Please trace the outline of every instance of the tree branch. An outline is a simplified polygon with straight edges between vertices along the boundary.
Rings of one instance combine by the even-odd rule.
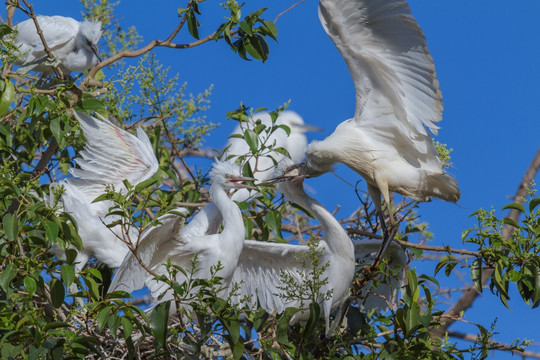
[[[34,23],[39,37],[44,47],[44,51],[46,52],[49,59],[54,59],[55,57],[48,45],[45,38],[42,30],[37,20],[37,18],[33,10],[33,6],[25,0],[23,2],[29,10],[23,8],[18,1],[17,1],[15,6],[22,11],[32,19]],[[52,67],[58,78],[63,79],[64,77],[63,73],[59,66]],[[9,5],[13,5],[11,1],[9,1]]]
[[[540,359],[540,354],[535,352],[515,350],[508,345],[493,341],[490,341],[490,345],[491,344],[496,347],[494,350],[506,351],[510,351],[514,354],[537,359]],[[477,335],[467,334],[463,333],[454,331],[448,331],[448,335],[452,337],[457,338],[468,341],[474,342],[478,342],[480,340]]]
[[[522,203],[526,197],[530,184],[534,179],[540,167],[540,149],[536,154],[532,162],[524,175],[514,198],[514,202]],[[476,299],[480,293],[474,287],[465,291],[457,301],[445,314],[452,316],[456,316],[470,307]],[[448,328],[455,320],[450,319],[446,319],[442,322],[442,326],[431,331],[433,336],[442,337],[446,332]],[[484,269],[482,272],[482,286],[485,286],[488,282],[493,272],[493,269]],[[502,235],[506,238],[510,237],[513,230],[512,225],[504,224]],[[519,211],[512,209],[510,212],[508,217],[517,222],[519,221],[520,213]]]

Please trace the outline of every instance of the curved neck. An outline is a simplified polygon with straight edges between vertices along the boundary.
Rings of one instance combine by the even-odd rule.
[[[221,233],[220,246],[230,247],[233,246],[235,250],[241,251],[245,237],[245,229],[241,212],[237,205],[230,199],[221,185],[213,185],[210,188],[210,194],[213,202],[222,215],[223,221],[223,230]]]
[[[319,202],[310,196],[301,188],[295,188],[294,192],[290,193],[289,196],[290,200],[298,204],[311,211],[315,217],[319,220],[324,232],[324,240],[327,244],[328,248],[334,253],[346,258],[354,258],[354,247],[347,233],[341,225],[327,209]]]

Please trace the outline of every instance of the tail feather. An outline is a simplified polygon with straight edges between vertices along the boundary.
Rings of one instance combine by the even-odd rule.
[[[433,173],[427,176],[426,188],[425,190],[432,196],[451,202],[457,202],[460,198],[460,191],[457,182],[454,178],[447,174],[433,174]]]

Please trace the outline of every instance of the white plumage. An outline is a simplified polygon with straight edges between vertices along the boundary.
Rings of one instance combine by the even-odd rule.
[[[307,176],[317,176],[329,171],[336,162],[341,162],[360,174],[367,182],[368,190],[377,208],[381,208],[380,198],[381,192],[386,202],[390,202],[389,192],[393,191],[420,201],[429,200],[432,196],[455,202],[460,196],[457,182],[450,176],[444,173],[427,128],[436,134],[443,110],[442,97],[431,56],[421,29],[411,15],[409,5],[403,0],[320,0],[319,5],[319,17],[324,28],[342,55],[350,71],[356,90],[356,108],[354,117],[341,123],[332,134],[322,141],[314,141],[307,147],[305,166],[301,169]]]
[[[70,17],[56,16],[36,16],[48,46],[55,56],[62,71],[67,74],[76,71],[82,71],[90,68],[100,61],[97,45],[101,35],[101,23],[96,21],[87,21],[80,22]],[[33,20],[29,19],[16,25],[18,34],[14,42],[24,56],[15,63],[35,71],[41,72],[45,75],[53,74],[53,65],[46,62],[47,55]]]
[[[115,126],[105,119],[99,120],[89,115],[79,112],[74,115],[79,121],[84,134],[87,140],[85,147],[76,161],[80,168],[69,170],[74,177],[63,180],[58,184],[64,186],[65,190],[60,200],[64,210],[72,215],[77,222],[84,249],[80,251],[76,260],[78,269],[82,269],[91,256],[95,256],[97,260],[111,267],[118,267],[129,250],[121,238],[130,241],[135,241],[137,231],[131,228],[127,235],[122,233],[119,225],[109,229],[106,225],[118,220],[118,216],[106,216],[113,203],[107,200],[93,203],[94,199],[105,192],[106,185],[114,186],[116,191],[126,192],[123,180],[127,179],[131,184],[137,184],[150,178],[158,170],[159,165],[152,148],[150,141],[142,128],[137,128],[137,137]]]
[[[182,267],[187,271],[191,270],[192,260],[196,254],[198,259],[197,271],[194,275],[195,278],[209,278],[211,274],[211,267],[221,263],[222,269],[216,274],[222,277],[225,285],[229,283],[237,265],[245,237],[245,230],[241,213],[238,207],[228,196],[227,192],[232,189],[245,187],[239,182],[254,179],[242,177],[239,166],[230,162],[216,160],[210,175],[212,183],[210,189],[210,194],[213,202],[223,218],[223,229],[221,233],[206,234],[206,229],[200,227],[200,222],[192,221],[183,228],[183,217],[172,215],[160,219],[163,225],[150,229],[142,238],[139,245],[139,253],[142,261],[157,274],[167,274],[165,264],[169,260],[174,264]],[[170,291],[165,283],[153,280],[153,276],[142,270],[136,257],[133,253],[129,253],[118,270],[110,287],[111,291],[118,290],[132,291],[141,288],[145,285],[151,290],[153,296],[156,301],[163,301],[171,298]],[[179,272],[177,281],[182,282],[187,279]]]
[[[316,130],[316,128],[305,124],[302,118],[296,113],[292,111],[282,111],[275,121],[274,126],[286,125],[290,130],[288,137],[285,129],[279,128],[269,135],[264,132],[260,134],[260,143],[264,143],[267,147],[271,145],[275,148],[283,148],[289,153],[289,157],[296,163],[300,162],[304,156],[307,143],[306,132]],[[266,150],[257,160],[253,157],[247,158],[250,166],[254,173],[254,177],[260,182],[268,180],[275,171],[275,164],[272,158],[279,164],[285,156],[279,152]],[[222,159],[235,159],[239,156],[245,155],[250,153],[250,149],[244,138],[233,137],[229,137]],[[253,116],[252,122],[247,122],[236,126],[231,135],[242,135],[245,129],[253,129],[258,120],[269,129],[272,127],[271,115],[267,112],[259,112]],[[251,193],[246,189],[235,193],[232,198],[237,201],[246,201]]]
[[[397,306],[398,300],[398,293],[404,282],[404,275],[407,265],[407,257],[405,252],[401,246],[395,242],[391,242],[385,257],[388,262],[388,267],[393,270],[400,269],[395,276],[385,276],[379,279],[379,284],[376,288],[372,282],[368,282],[361,290],[357,303],[367,310],[375,309],[377,311],[383,311],[389,308],[388,304],[393,308]],[[355,249],[355,258],[358,265],[357,270],[365,266],[371,266],[383,242],[377,239],[368,240],[364,239],[357,239],[353,241]]]
[[[308,276],[309,268],[304,268],[295,258],[302,254],[309,255],[309,250],[307,246],[244,240],[245,234],[241,215],[236,205],[227,197],[222,187],[223,183],[215,164],[213,174],[213,183],[210,191],[215,205],[224,217],[224,229],[221,234],[203,235],[200,227],[193,227],[193,220],[181,230],[181,217],[172,217],[163,222],[162,229],[150,231],[140,244],[141,259],[158,274],[165,274],[165,268],[162,264],[169,259],[173,263],[189,269],[192,257],[198,253],[200,270],[195,277],[209,277],[210,267],[220,261],[225,268],[219,273],[231,290],[235,284],[239,286],[238,295],[233,297],[233,301],[239,302],[247,296],[252,296],[246,305],[255,308],[258,304],[268,312],[281,312],[288,306],[300,306],[300,300],[286,300],[281,296],[279,287],[284,285],[281,271],[299,282],[303,281],[301,273]],[[352,242],[337,220],[319,203],[304,192],[302,182],[284,182],[277,187],[293,201],[309,209],[321,223],[325,234],[325,239],[321,240],[318,250],[322,251],[321,264],[330,263],[320,280],[327,278],[329,283],[321,288],[321,294],[331,290],[331,297],[321,301],[323,315],[328,327],[330,312],[336,308],[347,295],[355,270],[354,251]],[[115,277],[110,289],[132,291],[147,285],[156,300],[164,291],[167,285],[154,281],[148,274],[145,279],[140,276],[141,270],[136,257],[129,253]],[[309,314],[301,311],[292,321],[304,321]],[[310,304],[306,301],[304,307]],[[161,301],[170,297],[164,297]]]

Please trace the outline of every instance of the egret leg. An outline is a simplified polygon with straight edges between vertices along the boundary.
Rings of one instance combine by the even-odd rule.
[[[372,267],[377,267],[386,252],[394,237],[398,229],[394,226],[393,215],[389,193],[388,186],[385,182],[379,181],[377,182],[378,187],[368,184],[368,192],[370,195],[375,206],[377,215],[379,218],[383,237],[381,246],[375,257]],[[389,216],[388,221],[390,226],[387,226],[382,208],[381,198],[381,194],[383,195],[387,208]]]

